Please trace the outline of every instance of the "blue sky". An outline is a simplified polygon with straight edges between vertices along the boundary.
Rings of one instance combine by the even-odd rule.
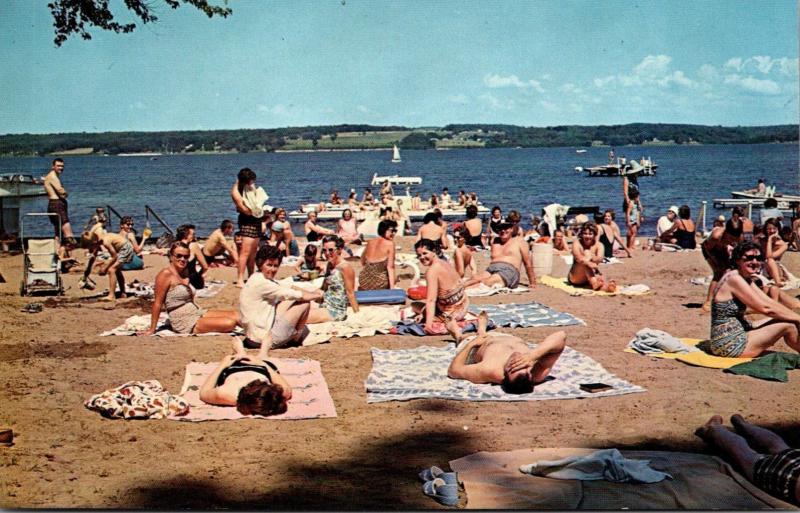
[[[448,1],[335,0],[293,1],[229,0],[232,17],[210,19],[189,6],[174,11],[158,0],[159,23],[139,27],[132,35],[118,35],[94,29],[91,42],[73,37],[58,49],[53,43],[52,20],[45,0],[4,0],[0,6],[0,93],[0,133],[255,128],[350,123],[438,126],[449,123],[505,123],[532,126],[648,122],[747,125],[798,123],[798,9],[795,0],[722,1],[572,1],[568,0]],[[124,13],[121,0],[110,1],[116,12]]]

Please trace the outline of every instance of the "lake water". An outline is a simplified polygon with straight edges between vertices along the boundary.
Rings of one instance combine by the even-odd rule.
[[[321,201],[335,187],[344,198],[352,187],[361,195],[374,173],[422,176],[423,184],[417,188],[424,198],[446,186],[454,197],[459,189],[477,192],[484,206],[500,205],[505,213],[512,208],[521,211],[525,223],[545,205],[556,202],[572,206],[596,206],[617,210],[619,223],[622,198],[621,178],[592,178],[574,171],[575,166],[586,167],[606,163],[608,148],[591,148],[585,153],[576,155],[575,148],[538,148],[431,151],[403,151],[403,163],[391,164],[389,151],[288,153],[259,153],[220,155],[163,155],[152,161],[149,157],[109,157],[87,156],[64,157],[66,168],[61,180],[69,192],[70,216],[74,227],[79,230],[97,206],[111,205],[122,215],[133,215],[140,230],[145,220],[144,204],[154,209],[173,229],[185,221],[197,225],[200,236],[207,236],[223,218],[237,219],[228,193],[239,169],[248,166],[258,174],[257,182],[270,194],[270,204],[293,210],[301,203]],[[711,205],[713,198],[730,198],[730,191],[754,187],[759,177],[785,194],[800,194],[800,177],[797,144],[636,147],[617,148],[617,155],[636,159],[649,155],[659,166],[656,176],[639,179],[646,218],[641,234],[655,234],[655,221],[672,205],[689,205],[695,217],[703,200],[709,201],[709,216],[720,214]],[[17,172],[42,176],[48,171],[51,158],[0,158],[0,173]],[[25,206],[25,211],[46,211],[46,198],[33,200]]]

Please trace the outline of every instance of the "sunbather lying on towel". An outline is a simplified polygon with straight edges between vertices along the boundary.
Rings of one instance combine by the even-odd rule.
[[[800,505],[800,450],[790,448],[780,436],[770,430],[748,423],[741,415],[735,414],[730,419],[735,432],[724,426],[722,417],[718,415],[711,417],[707,423],[695,431],[698,436],[721,451],[724,458],[729,461],[751,482],[769,494],[796,505]]]
[[[274,364],[261,357],[265,353],[260,352],[258,357],[248,356],[240,339],[235,337],[233,344],[235,352],[221,361],[220,365],[208,378],[200,390],[200,399],[209,404],[221,406],[235,406],[238,412],[244,415],[259,415],[264,416],[280,414],[287,411],[287,402],[292,398],[292,389],[286,380],[278,371]]]
[[[546,337],[536,348],[532,349],[521,339],[512,335],[494,332],[487,334],[488,315],[482,311],[479,315],[478,335],[464,345],[454,358],[448,370],[448,377],[455,379],[463,379],[479,384],[491,383],[500,384],[506,393],[520,394],[532,392],[535,385],[543,382],[563,351],[566,343],[566,332],[559,331]]]

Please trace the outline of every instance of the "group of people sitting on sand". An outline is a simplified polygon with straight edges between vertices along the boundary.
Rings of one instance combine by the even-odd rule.
[[[203,387],[201,397],[212,404],[235,405],[243,413],[272,414],[284,411],[292,390],[267,359],[269,349],[301,344],[310,324],[345,320],[349,311],[359,312],[356,290],[393,289],[399,284],[395,264],[397,222],[385,219],[378,222],[377,237],[366,241],[343,236],[356,231],[351,212],[333,230],[318,225],[315,214],[310,213],[305,226],[308,244],[294,269],[301,279],[323,278],[320,289],[308,289],[275,279],[284,257],[300,253],[283,209],[264,209],[265,193],[255,185],[255,172],[242,168],[230,193],[239,214],[239,230],[233,244],[228,240],[234,231],[233,223],[225,220],[202,247],[196,242],[194,225],[181,225],[167,255],[170,263],[157,274],[149,335],[156,331],[162,310],[166,311],[172,329],[179,333],[229,332],[241,326],[246,336]],[[477,337],[463,338],[460,327],[469,309],[468,287],[481,285],[515,288],[521,284],[521,271],[525,271],[530,288],[537,287],[526,233],[519,227],[519,214],[511,211],[505,218],[497,206],[485,229],[475,206],[469,205],[465,221],[449,237],[447,224],[435,212],[426,217],[413,245],[418,261],[425,269],[425,300],[411,305],[426,334],[451,334],[460,347],[447,372],[450,378],[498,384],[511,393],[525,393],[545,379],[564,348],[567,335],[562,331],[552,334],[532,350],[518,337],[486,330],[486,314],[479,315]],[[800,302],[778,289],[760,282],[760,272],[786,250],[777,237],[779,229],[772,220],[765,223],[763,235],[750,242],[736,236],[745,232],[740,210],[734,210],[731,220],[708,238],[733,247],[723,253],[710,242],[702,244],[721,267],[709,296],[712,334],[703,349],[718,356],[757,356],[781,340],[799,352]],[[598,266],[613,250],[614,242],[630,256],[630,246],[623,241],[612,211],[605,211],[601,223],[586,222],[568,227],[558,227],[548,241],[555,251],[572,253],[573,261],[567,277],[572,285],[613,292],[617,283],[604,277]],[[241,288],[237,310],[204,310],[195,301],[195,289],[201,287],[211,261],[221,258],[237,265]],[[91,244],[104,246],[112,256],[102,270],[115,273],[142,245],[131,232],[132,220],[124,219],[120,234],[90,233]],[[359,273],[348,259],[347,244],[362,244]],[[491,260],[485,270],[477,270],[475,251],[489,246]],[[743,317],[747,308],[763,315],[768,319],[752,324]],[[693,225],[663,230],[670,237],[680,230],[693,232]],[[245,348],[260,348],[256,356],[247,356]],[[685,221],[689,217],[678,210],[676,216]]]

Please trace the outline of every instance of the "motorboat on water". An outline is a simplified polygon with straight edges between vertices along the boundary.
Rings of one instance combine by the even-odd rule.
[[[775,186],[768,186],[764,192],[760,194],[755,191],[732,191],[730,195],[734,198],[757,200],[763,201],[769,198],[773,198],[779,201],[790,202],[800,202],[800,195],[791,195],[775,192]]]
[[[391,161],[393,163],[400,163],[401,159],[399,149],[397,145],[393,145],[393,155]]]
[[[589,176],[595,177],[598,176],[610,177],[619,176],[630,174],[637,174],[641,176],[654,176],[658,167],[649,156],[647,159],[643,158],[639,161],[633,160],[627,161],[619,158],[614,162],[605,165],[588,167],[579,166],[575,167],[575,172],[587,172]]]
[[[291,219],[297,221],[305,221],[309,212],[317,212],[317,218],[321,221],[338,221],[342,216],[343,211],[350,208],[347,204],[337,205],[326,203],[323,210],[319,211],[320,203],[309,203],[301,205],[301,209],[292,211],[287,215]],[[407,190],[406,195],[399,195],[393,196],[393,207],[397,205],[398,200],[402,200],[403,215],[410,221],[421,221],[426,214],[433,211],[428,201],[422,201],[418,210],[410,209],[413,198]],[[448,220],[466,218],[466,208],[453,204],[439,206],[443,219]],[[376,213],[380,211],[381,205],[380,204],[361,210],[351,210],[354,218],[360,221],[368,219]],[[477,207],[479,216],[485,217],[491,212],[488,208],[479,203]]]
[[[577,149],[576,152],[578,154],[582,154],[587,152],[587,150],[585,149]]]
[[[736,206],[751,206],[754,208],[763,208],[764,204],[767,199],[772,198],[777,201],[777,208],[783,211],[790,211],[794,208],[800,205],[800,195],[792,195],[775,192],[775,186],[768,186],[765,191],[760,193],[754,190],[736,191],[731,192],[731,199],[725,198],[713,200],[714,206],[718,208],[730,208]]]
[[[31,197],[46,196],[46,192],[44,186],[44,181],[31,175],[23,174],[0,174],[0,197],[5,198],[14,198]]]
[[[376,186],[388,181],[392,185],[422,185],[422,178],[413,176],[404,176],[394,175],[380,176],[376,173],[372,177],[371,185]]]

